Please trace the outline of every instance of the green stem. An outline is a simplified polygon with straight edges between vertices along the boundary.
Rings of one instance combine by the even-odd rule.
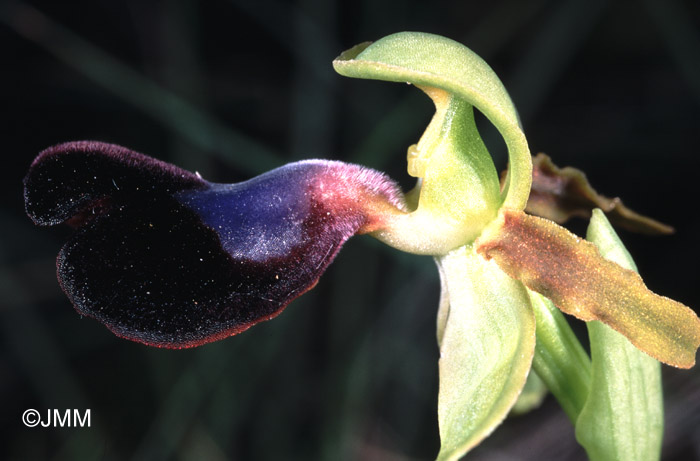
[[[531,302],[534,309],[536,321],[536,346],[533,361],[533,367],[535,371],[545,383],[574,425],[588,397],[591,379],[591,361],[562,313],[555,307],[551,301],[535,292],[529,291]]]

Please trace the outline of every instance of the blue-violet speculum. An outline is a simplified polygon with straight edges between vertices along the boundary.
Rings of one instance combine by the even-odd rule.
[[[182,169],[115,145],[87,141],[62,144],[43,151],[31,166],[24,183],[26,211],[37,225],[70,224],[76,231],[60,251],[57,262],[59,283],[77,310],[106,324],[116,335],[154,346],[177,348],[196,346],[232,335],[279,314],[290,301],[312,288],[348,237],[365,232],[400,250],[434,256],[443,282],[437,318],[440,381],[438,415],[442,444],[439,459],[457,459],[486,437],[511,410],[534,366],[553,392],[574,422],[589,396],[604,393],[591,387],[607,380],[590,375],[591,361],[573,336],[550,347],[546,341],[558,338],[562,311],[587,322],[600,321],[621,343],[672,366],[693,367],[700,340],[700,320],[688,306],[650,292],[636,272],[611,260],[620,245],[602,213],[591,208],[603,208],[616,221],[645,232],[669,232],[670,228],[625,209],[620,202],[597,195],[579,171],[557,168],[546,157],[536,156],[535,166],[515,107],[499,79],[481,58],[457,42],[430,34],[400,33],[347,50],[332,63],[339,73],[351,77],[413,83],[434,101],[436,113],[419,141],[408,149],[408,173],[418,179],[416,187],[405,194],[384,174],[356,165],[317,159],[292,163],[238,184],[215,184]],[[501,180],[475,125],[475,107],[499,130],[508,148],[509,168]],[[594,214],[592,241],[581,239],[554,222]],[[557,382],[573,356],[579,357],[585,373],[570,382]],[[537,363],[543,350],[552,357],[561,352],[563,359],[549,368]],[[637,459],[617,454],[605,459]]]
[[[289,164],[239,184],[215,184],[174,166],[115,145],[88,141],[68,143],[49,148],[38,156],[25,179],[26,210],[36,224],[49,225],[67,222],[77,230],[61,250],[57,262],[59,282],[77,310],[106,324],[117,335],[151,345],[177,348],[194,346],[230,336],[279,314],[290,301],[312,288],[347,239],[354,234],[370,232],[382,226],[384,215],[403,209],[403,197],[397,186],[381,173],[355,165],[323,160],[310,160]]]

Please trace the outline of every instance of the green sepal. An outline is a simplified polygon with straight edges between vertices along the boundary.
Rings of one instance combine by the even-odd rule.
[[[633,346],[625,337],[597,320],[587,324],[591,344],[592,370],[591,391],[576,424],[576,436],[591,460],[659,460],[663,433],[663,405],[660,363]],[[631,257],[601,210],[595,209],[587,233],[587,239],[597,245],[602,256],[611,260],[626,268],[636,271],[636,267]]]
[[[531,365],[535,344],[535,321],[527,291],[523,285],[509,277],[494,263],[486,261],[478,255],[471,246],[463,246],[437,259],[445,290],[442,295],[450,300],[442,303],[443,316],[438,322],[444,322],[444,328],[437,327],[442,332],[439,367],[440,378],[438,402],[438,417],[441,441],[441,449],[437,459],[458,459],[492,432],[504,419],[516,401],[526,381]]]
[[[548,389],[546,385],[535,371],[531,369],[521,393],[511,410],[511,415],[523,415],[540,407],[548,393]]]
[[[377,233],[376,237],[388,244],[405,251],[426,254],[444,254],[453,249],[472,242],[493,218],[500,207],[522,210],[526,205],[532,178],[532,166],[528,146],[511,99],[493,70],[479,57],[463,45],[446,38],[424,33],[403,32],[383,38],[373,44],[363,43],[341,54],[332,64],[340,74],[352,77],[411,83],[423,89],[436,103],[436,115],[418,144],[409,149],[409,173],[420,178],[420,195],[417,208],[384,231]],[[475,127],[472,107],[477,108],[494,124],[503,136],[509,151],[509,172],[503,190],[499,189],[497,171]]]

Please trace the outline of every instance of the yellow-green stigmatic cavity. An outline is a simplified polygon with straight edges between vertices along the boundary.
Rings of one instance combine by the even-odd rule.
[[[430,96],[436,107],[435,116],[417,144],[408,148],[408,173],[421,179],[417,205],[409,214],[395,216],[395,221],[374,236],[393,246],[408,252],[438,255],[472,242],[496,216],[499,208],[524,209],[530,189],[532,168],[529,150],[514,107],[503,85],[489,66],[480,58],[463,45],[446,38],[424,33],[404,32],[386,37],[372,44],[361,44],[345,52],[334,61],[334,67],[341,75],[415,84]],[[509,175],[501,192],[493,162],[479,135],[474,122],[473,108],[478,109],[499,129],[509,150]]]
[[[435,116],[418,143],[409,148],[407,157],[409,174],[420,179],[417,205],[411,214],[402,216],[387,229],[374,234],[381,239],[390,242],[399,242],[404,238],[411,238],[419,227],[433,231],[426,240],[445,248],[434,252],[441,253],[454,246],[460,246],[475,239],[484,227],[496,217],[498,207],[501,202],[495,167],[476,129],[472,106],[444,90],[431,88],[422,88],[434,101],[436,108]]]

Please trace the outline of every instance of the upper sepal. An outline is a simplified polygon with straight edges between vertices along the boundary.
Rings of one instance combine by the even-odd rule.
[[[420,87],[438,89],[462,100],[482,112],[502,135],[508,149],[510,169],[502,195],[504,206],[515,209],[524,209],[529,194],[532,175],[532,164],[529,150],[516,109],[504,86],[487,63],[472,51],[463,45],[447,38],[432,34],[416,32],[400,32],[385,37],[373,43],[362,43],[342,53],[333,63],[334,69],[342,75],[358,78],[410,83]]]
[[[24,181],[28,212],[37,223],[54,224],[68,219],[79,228],[61,250],[57,261],[59,282],[79,313],[98,319],[119,336],[152,345],[166,347],[190,347],[230,336],[279,314],[290,301],[312,288],[345,241],[352,235],[381,228],[384,218],[402,207],[402,196],[395,185],[380,173],[340,162],[308,161],[287,165],[243,183],[228,185],[210,183],[184,170],[116,146],[98,143],[69,143],[47,150],[37,158]]]

